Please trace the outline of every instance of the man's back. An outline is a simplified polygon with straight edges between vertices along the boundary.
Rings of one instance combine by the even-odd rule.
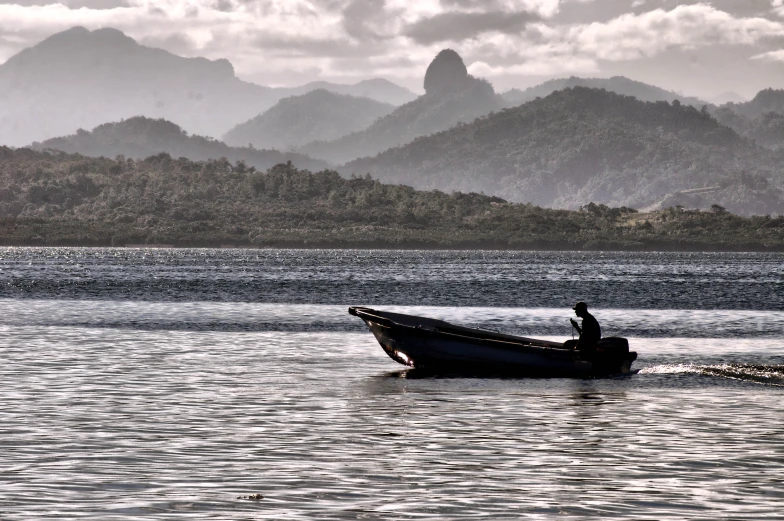
[[[601,329],[599,324],[595,317],[586,311],[582,317],[582,331],[580,336],[579,345],[581,347],[592,347],[596,345],[601,338]]]

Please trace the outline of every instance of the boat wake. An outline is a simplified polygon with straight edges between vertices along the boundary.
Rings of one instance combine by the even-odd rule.
[[[784,365],[731,364],[706,365],[686,364],[664,364],[641,369],[639,374],[693,374],[752,382],[777,387],[784,387]]]

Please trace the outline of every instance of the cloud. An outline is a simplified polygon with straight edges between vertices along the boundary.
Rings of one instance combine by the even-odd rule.
[[[124,0],[60,0],[57,2],[71,9],[87,8],[90,9],[111,9],[117,7],[124,7],[130,5]],[[12,4],[24,6],[42,6],[54,3],[50,0],[0,0],[0,4]]]
[[[56,4],[41,0],[0,0],[0,61],[54,33],[79,25],[92,29],[114,26],[144,44],[161,47],[181,55],[230,59],[239,75],[264,83],[300,82],[309,73],[331,78],[362,77],[416,78],[419,85],[426,66],[446,43],[462,55],[473,75],[501,78],[504,74],[537,76],[596,73],[605,62],[634,62],[676,51],[689,52],[718,45],[748,46],[760,61],[773,59],[763,42],[784,35],[784,21],[749,14],[746,8],[720,10],[714,6],[729,2],[682,3],[670,9],[648,7],[674,5],[663,0],[648,0],[643,6],[619,15],[617,9],[632,9],[630,1],[613,1],[613,10],[599,10],[601,0],[379,0],[59,0]],[[765,16],[784,9],[783,0],[764,0]],[[581,14],[579,19],[565,15],[567,11]]]
[[[524,63],[505,66],[493,66],[481,61],[476,61],[469,66],[468,70],[472,75],[489,79],[506,76],[539,76],[543,77],[552,76],[595,74],[601,71],[594,59],[576,57],[562,60],[542,59],[530,59]]]
[[[458,42],[488,32],[514,33],[521,32],[527,23],[540,19],[540,16],[529,12],[510,12],[497,11],[495,12],[445,12],[429,18],[422,19],[404,29],[404,34],[418,43],[425,44],[447,41],[454,41]]]
[[[612,61],[629,60],[654,55],[671,48],[691,49],[716,44],[751,45],[765,38],[784,35],[784,27],[781,23],[762,18],[736,18],[726,12],[718,10],[707,4],[698,4],[677,7],[669,11],[658,9],[637,15],[627,14],[603,24],[596,23],[571,28],[563,35],[565,40],[573,44],[576,52],[590,54],[598,58]]]
[[[777,50],[758,54],[751,57],[750,59],[755,60],[767,61],[772,62],[784,62],[784,50]]]
[[[784,0],[772,0],[771,3],[773,13],[781,17],[784,17]]]

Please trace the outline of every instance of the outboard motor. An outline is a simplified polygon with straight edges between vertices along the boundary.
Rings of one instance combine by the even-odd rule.
[[[600,339],[596,346],[596,353],[598,357],[607,357],[609,358],[624,357],[629,354],[629,344],[627,339],[620,337],[609,337]]]

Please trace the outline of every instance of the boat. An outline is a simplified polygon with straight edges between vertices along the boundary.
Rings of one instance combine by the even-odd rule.
[[[563,343],[511,335],[484,329],[464,327],[440,320],[417,316],[376,310],[365,307],[349,307],[349,313],[362,319],[372,332],[387,355],[404,366],[442,373],[500,374],[530,377],[596,377],[633,374],[631,367],[638,354],[630,351],[626,338],[612,337],[600,339],[594,352],[586,353],[572,349]]]

